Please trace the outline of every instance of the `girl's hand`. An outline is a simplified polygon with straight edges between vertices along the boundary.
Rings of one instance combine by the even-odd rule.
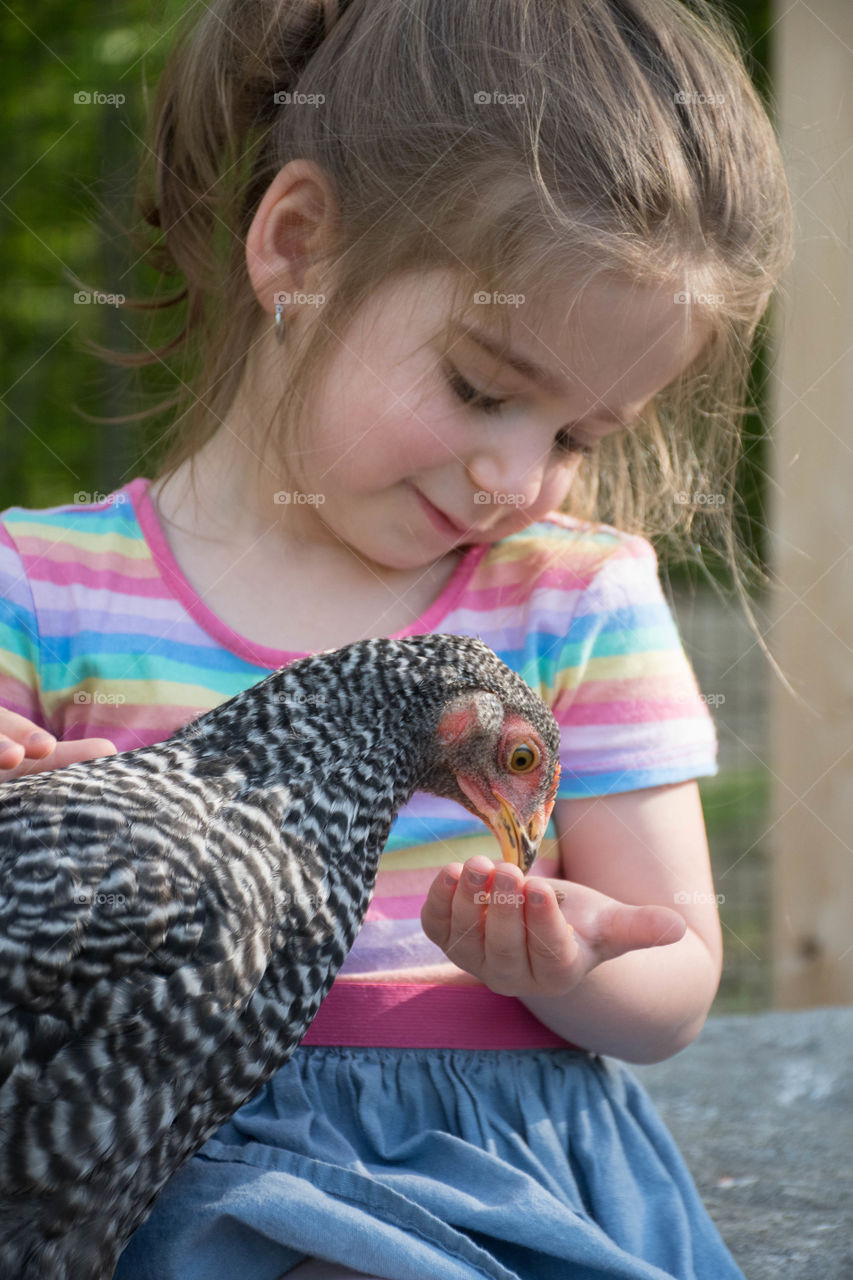
[[[463,864],[453,863],[443,868],[432,883],[420,917],[425,934],[459,967],[487,984],[495,993],[516,996],[560,996],[570,991],[597,965],[631,950],[648,948],[680,941],[687,924],[676,910],[661,906],[624,904],[582,884],[533,876],[525,880],[520,869],[509,863],[495,864],[480,854]],[[471,875],[481,875],[481,882],[475,883]]]
[[[30,774],[56,769],[68,764],[116,753],[116,747],[106,738],[92,738],[58,743],[54,736],[13,711],[0,707],[0,783]]]

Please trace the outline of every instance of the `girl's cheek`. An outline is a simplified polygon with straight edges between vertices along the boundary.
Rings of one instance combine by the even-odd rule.
[[[464,462],[465,451],[469,446],[467,425],[450,416],[445,412],[429,412],[426,405],[415,414],[410,415],[406,429],[401,436],[406,438],[406,458],[424,468],[441,466],[452,460]]]

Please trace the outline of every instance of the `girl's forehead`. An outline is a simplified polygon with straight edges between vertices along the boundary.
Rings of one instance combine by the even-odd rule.
[[[579,386],[590,393],[591,403],[609,406],[617,420],[671,382],[698,356],[712,330],[697,308],[685,303],[676,285],[638,283],[603,274],[579,288],[571,280],[530,297],[522,293],[479,296],[474,279],[460,281],[451,270],[438,268],[423,272],[413,271],[386,281],[374,294],[368,306],[369,320],[366,341],[404,360],[430,348],[468,357],[482,372],[498,371],[516,386],[537,386],[552,396],[567,396]]]
[[[598,370],[613,379],[613,370],[643,367],[637,385],[671,380],[696,358],[714,331],[708,319],[674,284],[645,284],[601,276],[573,293],[571,284],[531,298],[518,293],[466,303],[464,291],[452,293],[448,285],[444,291],[445,309],[440,304],[430,309],[431,332],[447,347],[467,352],[491,364],[498,361],[509,371],[555,395],[564,394],[567,372],[582,366],[593,378]],[[437,282],[433,298],[440,301],[443,292]]]

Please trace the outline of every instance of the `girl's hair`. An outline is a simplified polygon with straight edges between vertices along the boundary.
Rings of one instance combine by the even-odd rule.
[[[746,69],[738,33],[724,13],[701,0],[371,0],[209,0],[199,20],[185,27],[165,67],[151,117],[138,193],[153,263],[166,276],[180,274],[184,285],[170,296],[126,305],[160,309],[186,303],[182,330],[159,350],[108,358],[138,366],[178,355],[183,379],[160,476],[170,474],[214,433],[236,395],[251,347],[271,321],[254,296],[245,263],[245,239],[260,200],[278,170],[292,158],[303,157],[323,166],[339,201],[336,243],[317,265],[326,301],[288,369],[284,396],[269,424],[293,475],[299,412],[349,322],[378,286],[403,272],[455,268],[451,320],[489,319],[506,333],[510,308],[500,302],[474,304],[476,294],[525,296],[514,315],[535,324],[535,299],[553,298],[555,281],[565,281],[567,321],[584,285],[609,277],[673,290],[710,324],[712,337],[691,367],[653,399],[637,430],[610,435],[575,478],[567,508],[573,515],[658,539],[685,557],[702,562],[701,541],[723,552],[751,622],[744,586],[758,568],[745,554],[737,533],[735,484],[754,342],[770,298],[792,254],[792,212],[781,157],[770,121]]]

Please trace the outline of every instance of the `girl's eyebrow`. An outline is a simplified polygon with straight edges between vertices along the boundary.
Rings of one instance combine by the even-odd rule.
[[[455,323],[450,326],[450,332],[456,332],[471,339],[499,361],[510,366],[529,380],[538,383],[553,395],[562,395],[567,393],[568,387],[543,366],[532,360],[503,346],[500,341],[475,326],[468,326],[461,323]],[[624,417],[603,407],[593,411],[590,416],[600,420],[611,422],[625,427]]]

